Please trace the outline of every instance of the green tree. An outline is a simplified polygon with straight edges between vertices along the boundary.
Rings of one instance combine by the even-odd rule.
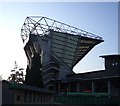
[[[24,75],[23,71],[24,69],[23,68],[19,68],[16,61],[15,60],[14,67],[11,71],[11,73],[7,80],[10,81],[18,83],[23,83],[24,81]]]
[[[42,72],[41,68],[42,70],[41,58],[38,53],[35,53],[32,59],[32,61],[31,65],[32,65],[30,69],[29,68],[27,65],[25,80],[25,84],[26,84],[34,86],[41,88],[45,87],[43,85],[43,81],[41,73]]]

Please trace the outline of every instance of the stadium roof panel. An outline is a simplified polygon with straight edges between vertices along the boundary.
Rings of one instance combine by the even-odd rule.
[[[91,38],[80,36],[69,34],[58,32],[52,31],[50,35],[51,35],[52,44],[51,48],[52,52],[65,62],[67,64],[71,67],[72,67],[86,55],[95,45],[100,43],[102,41],[100,40],[96,40]]]

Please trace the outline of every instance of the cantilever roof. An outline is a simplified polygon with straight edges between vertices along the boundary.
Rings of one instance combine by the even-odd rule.
[[[120,54],[113,54],[109,55],[105,55],[99,56],[103,58],[110,57],[120,57]]]
[[[34,16],[30,17],[28,17],[26,18],[21,30],[21,35],[23,42],[27,42],[31,33],[33,35],[38,35],[44,37],[44,35],[48,35],[51,36],[51,42],[52,40],[51,48],[52,54],[57,56],[58,57],[70,67],[72,67],[76,64],[96,45],[102,42],[104,42],[103,41],[102,37],[96,35],[86,31],[74,27],[57,21],[46,17]]]

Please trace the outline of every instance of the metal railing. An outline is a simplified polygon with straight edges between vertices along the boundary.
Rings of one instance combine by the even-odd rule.
[[[99,93],[94,94],[96,93],[92,94],[88,94],[90,93],[86,94],[82,93],[78,95],[70,95],[66,94],[60,95],[56,95],[56,97],[55,102],[61,104],[70,104],[79,105],[77,104],[82,105],[102,105],[100,106],[105,105],[115,105],[113,106],[118,105],[120,105],[120,96],[110,96],[105,93],[101,93],[97,94]]]

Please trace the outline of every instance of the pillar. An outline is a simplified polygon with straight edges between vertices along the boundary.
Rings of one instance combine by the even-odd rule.
[[[95,92],[95,85],[93,80],[92,83],[92,92]]]
[[[108,92],[110,95],[111,91],[111,87],[110,80],[108,80]]]
[[[77,82],[77,92],[80,92],[80,84],[81,83]]]
[[[60,81],[58,81],[58,92],[60,92]]]

